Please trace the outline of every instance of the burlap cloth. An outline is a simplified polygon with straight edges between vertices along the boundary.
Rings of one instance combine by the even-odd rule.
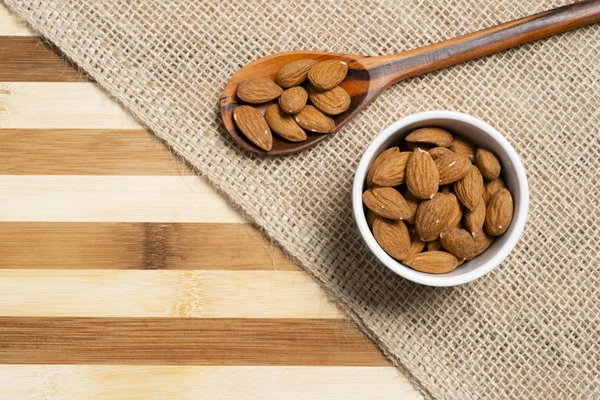
[[[392,1],[155,1],[6,0],[7,5],[60,48],[186,160],[190,162],[305,269],[315,277],[397,366],[408,372],[426,396],[437,398],[530,398],[545,399],[600,398],[600,259],[598,253],[600,246],[600,26],[590,26],[497,55],[399,83],[384,94],[334,138],[309,151],[283,158],[265,158],[240,151],[226,135],[219,117],[219,96],[228,78],[243,65],[268,54],[295,49],[307,49],[375,55],[399,52],[565,4],[569,1],[508,0]],[[505,263],[485,277],[465,286],[444,289],[423,287],[399,278],[377,263],[359,239],[351,213],[350,194],[353,173],[363,150],[378,132],[401,116],[430,109],[460,110],[488,121],[507,137],[525,162],[531,190],[530,216],[523,239]]]

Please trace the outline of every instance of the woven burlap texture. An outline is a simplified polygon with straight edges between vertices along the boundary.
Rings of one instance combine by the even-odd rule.
[[[75,0],[6,0],[6,4],[61,49],[187,161],[191,163],[319,282],[391,359],[414,379],[426,396],[436,398],[539,398],[600,398],[600,271],[598,250],[600,246],[600,26],[591,26],[469,63],[399,83],[387,91],[332,139],[298,155],[279,158],[258,157],[238,149],[227,136],[219,118],[219,96],[229,77],[245,64],[270,53],[301,49],[380,55],[410,49],[562,5],[567,1],[510,0],[394,1],[269,1],[109,0],[90,2]],[[524,236],[515,250],[499,268],[476,282],[453,288],[427,288],[399,279],[376,261],[359,239],[351,212],[350,193],[354,170],[368,143],[386,126],[403,116],[428,109],[448,109],[469,113],[491,123],[513,144],[526,166],[531,192],[530,216]]]

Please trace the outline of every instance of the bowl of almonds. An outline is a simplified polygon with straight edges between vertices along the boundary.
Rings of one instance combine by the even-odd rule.
[[[469,282],[491,271],[505,259],[521,237],[528,213],[529,193],[525,170],[515,150],[500,133],[484,121],[462,113],[447,111],[428,111],[408,116],[392,124],[377,136],[364,153],[355,175],[352,194],[354,217],[363,239],[375,256],[391,270],[409,280],[429,286],[451,286]]]

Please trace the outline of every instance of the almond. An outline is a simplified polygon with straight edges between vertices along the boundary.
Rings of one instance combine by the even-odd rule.
[[[433,148],[428,150],[429,153],[432,157],[435,160],[440,157],[447,154],[454,153],[449,149],[445,147],[435,147]]]
[[[318,90],[312,86],[309,86],[309,90],[308,95],[313,105],[324,113],[331,115],[336,115],[344,112],[349,108],[351,101],[351,97],[342,87],[338,86],[331,89],[322,91]]]
[[[311,132],[324,133],[331,133],[335,131],[335,123],[332,118],[324,114],[311,105],[307,105],[302,110],[302,111],[294,116],[296,122],[304,129]]]
[[[425,143],[432,144],[438,146],[447,147],[451,145],[453,141],[453,137],[451,133],[446,130],[439,128],[420,128],[410,133],[405,139],[407,142],[420,143]]]
[[[374,221],[378,218],[382,218],[371,210],[369,209],[367,209],[366,216],[366,218],[368,226],[372,229]]]
[[[492,236],[499,236],[505,233],[511,223],[513,215],[513,200],[511,194],[507,189],[503,188],[493,195],[487,207],[485,223],[485,231]]]
[[[428,242],[436,240],[443,230],[447,230],[455,217],[455,208],[453,195],[446,195],[438,192],[431,200],[425,200],[420,203],[417,210],[415,218],[415,224],[416,230],[421,240]]]
[[[319,62],[311,68],[308,74],[308,78],[311,84],[318,90],[329,90],[339,85],[347,75],[348,67],[346,62],[338,60],[329,60],[327,61]]]
[[[481,254],[490,247],[494,240],[494,238],[490,236],[482,229],[474,235],[474,250],[472,254],[466,260],[471,260]]]
[[[471,142],[463,138],[459,137],[454,137],[451,145],[450,146],[450,150],[460,154],[466,155],[470,160],[474,159],[476,148]]]
[[[505,187],[504,181],[500,177],[493,180],[486,183],[485,183],[483,195],[484,200],[486,204],[487,205],[495,193],[499,191],[501,189]]]
[[[437,191],[439,186],[439,173],[434,161],[427,152],[417,147],[412,153],[407,163],[406,170],[406,184],[409,190],[416,198],[425,199],[431,199]]]
[[[268,151],[272,149],[273,138],[269,126],[261,113],[255,108],[251,106],[243,105],[235,108],[233,112],[233,118],[235,123],[240,130],[250,141],[263,150]]]
[[[396,189],[388,187],[373,187],[364,192],[362,198],[366,207],[382,217],[397,220],[401,220],[407,218],[411,212],[404,198]]]
[[[425,143],[416,143],[406,142],[405,141],[406,145],[410,151],[414,151],[414,150],[419,148],[423,150],[423,151],[427,151],[427,152],[433,148],[434,148],[434,145],[429,144]]]
[[[441,243],[439,240],[434,240],[436,241],[427,242],[427,251],[436,251],[443,250]]]
[[[277,98],[283,93],[283,89],[270,79],[264,78],[257,78],[253,79],[248,79],[241,82],[237,88],[237,96],[242,100],[248,103],[257,104],[268,102]]]
[[[283,112],[277,104],[272,104],[267,110],[265,114],[265,118],[270,128],[276,133],[282,137],[293,142],[305,141],[307,137],[306,133],[295,121],[293,117]]]
[[[465,259],[473,253],[475,244],[472,236],[466,230],[455,228],[450,230],[442,232],[440,235],[440,241],[443,248],[459,259]]]
[[[484,223],[486,215],[486,207],[485,203],[482,198],[477,207],[473,210],[466,210],[464,214],[464,223],[466,228],[471,234],[473,236],[483,228]]]
[[[426,244],[427,243],[421,240],[420,239],[417,234],[413,234],[411,238],[410,250],[409,251],[409,256],[412,255],[422,252]]]
[[[306,90],[302,86],[297,86],[285,90],[278,100],[280,108],[285,112],[289,114],[294,114],[300,112],[304,107],[308,99],[308,95]]]
[[[439,174],[439,184],[444,185],[458,181],[468,173],[472,164],[467,156],[457,153],[450,153],[440,157],[435,160],[435,164]]]
[[[381,164],[383,164],[388,158],[393,156],[394,154],[399,152],[399,147],[393,147],[384,151],[375,158],[370,167],[368,171],[366,180],[367,182],[367,187],[370,187],[374,185],[373,178],[375,172]]]
[[[405,218],[405,222],[410,224],[413,225],[415,224],[415,219],[416,211],[420,203],[420,200],[415,197],[409,191],[405,191],[404,198],[409,208],[410,212],[411,213],[409,217]]]
[[[471,166],[467,174],[454,184],[454,192],[460,201],[467,209],[474,210],[482,200],[484,185],[483,178],[479,170],[476,166]]]
[[[462,207],[454,193],[450,193],[447,195],[449,198],[449,208],[450,208],[448,221],[442,230],[443,231],[451,229],[458,226],[463,216],[463,212]]]
[[[403,184],[405,180],[405,171],[407,162],[411,155],[411,152],[397,152],[392,154],[384,160],[374,173],[373,178],[374,183],[379,186],[397,186]]]
[[[429,251],[410,256],[402,262],[404,264],[418,271],[427,273],[440,274],[450,272],[456,268],[458,261],[452,254],[442,251]]]
[[[411,241],[408,231],[404,222],[399,220],[395,221],[386,220],[381,218],[376,218],[373,223],[373,234],[377,242],[387,254],[399,260],[403,260],[410,255]]]
[[[487,180],[493,180],[499,177],[501,171],[501,167],[499,162],[495,155],[491,152],[487,150],[483,149],[477,149],[475,156],[475,164],[479,169],[483,177]]]
[[[306,80],[309,71],[313,66],[317,64],[317,60],[304,59],[289,63],[280,69],[277,74],[275,80],[277,84],[283,88],[288,88],[299,85]]]

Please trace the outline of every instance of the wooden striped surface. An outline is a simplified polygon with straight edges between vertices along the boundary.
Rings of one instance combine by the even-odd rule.
[[[189,399],[209,398],[416,399],[421,395],[385,360],[377,348],[345,317],[306,273],[302,272],[199,177],[89,79],[0,5],[0,399],[111,399],[166,398]]]

